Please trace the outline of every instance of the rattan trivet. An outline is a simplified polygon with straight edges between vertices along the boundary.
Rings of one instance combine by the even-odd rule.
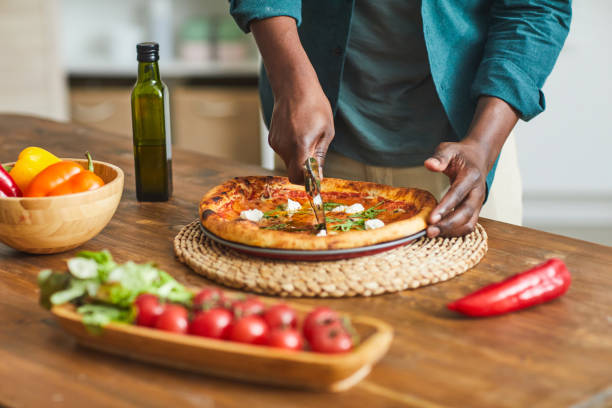
[[[253,257],[236,251],[210,240],[201,231],[197,220],[183,228],[175,238],[174,247],[178,259],[190,267],[197,273],[220,284],[239,289],[268,295],[302,297],[334,297],[367,296],[389,293],[445,281],[470,269],[480,261],[487,251],[487,236],[483,227],[478,224],[474,232],[464,237],[456,238],[421,238],[410,244],[374,255],[344,260],[318,262],[277,260]]]

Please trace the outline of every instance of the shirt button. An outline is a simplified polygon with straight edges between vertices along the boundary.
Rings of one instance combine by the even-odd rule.
[[[343,54],[343,50],[342,47],[339,46],[337,47],[333,50],[333,53],[337,56],[341,56]]]

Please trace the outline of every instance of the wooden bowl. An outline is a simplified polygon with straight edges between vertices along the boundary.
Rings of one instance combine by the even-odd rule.
[[[119,167],[104,162],[94,161],[94,172],[102,178],[106,185],[98,189],[81,193],[52,197],[12,198],[0,198],[0,242],[20,251],[37,254],[46,254],[62,252],[75,248],[97,235],[108,223],[117,209],[123,191],[124,173]],[[78,159],[62,159],[74,161],[87,168],[87,161]]]

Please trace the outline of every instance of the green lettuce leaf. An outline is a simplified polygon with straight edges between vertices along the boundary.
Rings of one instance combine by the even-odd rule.
[[[48,269],[41,271],[38,276],[38,284],[40,289],[39,300],[40,305],[46,309],[50,309],[52,305],[50,298],[55,293],[63,290],[68,287],[70,280],[70,275],[65,273],[58,273]]]
[[[130,261],[120,265],[115,263],[110,253],[106,250],[98,252],[86,251],[79,252],[77,256],[68,260],[68,268],[71,274],[55,274],[50,271],[41,271],[39,278],[39,284],[41,288],[41,303],[46,307],[82,299],[96,303],[103,303],[123,308],[130,308],[137,296],[143,293],[150,293],[156,295],[162,300],[183,304],[189,306],[193,295],[169,274],[158,268],[152,263],[138,264]]]
[[[112,306],[93,304],[87,304],[78,308],[77,312],[83,316],[83,322],[90,331],[94,333],[100,333],[103,326],[111,322],[132,323],[135,317],[134,308],[120,308]]]
[[[53,293],[49,299],[52,305],[58,305],[66,303],[72,301],[81,297],[86,294],[87,290],[87,281],[80,280],[76,279],[72,279],[69,285],[66,289]]]
[[[97,279],[99,275],[98,272],[98,265],[96,261],[89,259],[78,257],[68,259],[67,264],[69,272],[75,277],[79,279]]]
[[[79,258],[89,259],[95,261],[98,266],[98,275],[101,282],[106,282],[111,271],[115,269],[118,265],[114,261],[112,256],[108,250],[98,251],[100,252],[88,251],[82,251],[75,255]]]

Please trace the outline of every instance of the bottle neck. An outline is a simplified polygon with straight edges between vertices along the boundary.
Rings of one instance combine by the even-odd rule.
[[[156,82],[161,82],[158,64],[155,60],[155,62],[139,62],[138,67],[138,76],[137,78],[138,82],[147,82],[151,81]]]

